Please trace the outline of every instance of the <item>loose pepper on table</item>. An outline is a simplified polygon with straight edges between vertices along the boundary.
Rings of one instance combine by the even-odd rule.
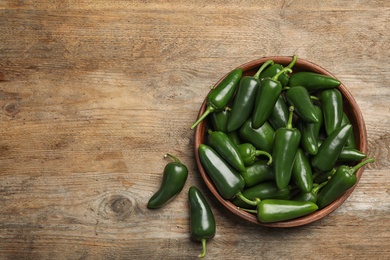
[[[188,196],[189,200],[190,212],[190,238],[194,241],[200,241],[202,244],[202,252],[199,257],[206,257],[206,240],[214,237],[216,232],[216,225],[214,215],[209,205],[200,190],[193,186],[189,188]]]
[[[246,167],[246,171],[241,173],[241,174],[245,181],[245,186],[246,188],[251,187],[262,182],[267,181],[274,180],[275,176],[271,165],[269,165],[267,160],[260,160],[256,161],[252,164]]]
[[[329,135],[336,129],[341,126],[343,118],[343,103],[342,96],[340,91],[336,89],[330,89],[322,91],[320,95],[320,99],[322,107],[323,115],[323,119],[325,127],[326,134]]]
[[[247,166],[253,164],[257,158],[259,156],[263,155],[269,157],[268,164],[270,164],[272,163],[272,157],[268,152],[260,150],[257,150],[256,147],[249,143],[244,143],[237,145],[237,149],[240,155],[245,166]]]
[[[266,78],[262,80],[261,84],[258,89],[256,96],[254,108],[252,116],[252,123],[254,128],[258,128],[262,126],[266,122],[272,111],[282,91],[282,84],[278,80],[279,76],[285,73],[290,73],[293,71],[289,68],[285,68],[271,78]]]
[[[290,113],[288,122],[286,127],[280,128],[275,131],[275,134],[273,146],[273,168],[275,176],[275,180],[277,185],[279,189],[283,189],[287,187],[290,181],[294,162],[297,150],[299,146],[301,135],[298,129],[293,128],[292,124],[294,107],[292,105],[289,109]]]
[[[301,191],[306,193],[311,191],[313,186],[313,176],[311,167],[309,159],[307,158],[303,149],[299,148],[296,152],[295,159],[293,164],[292,173],[292,179],[297,186]]]
[[[277,74],[284,69],[284,68],[281,64],[275,63],[267,68],[262,72],[261,73],[259,78],[262,79],[267,78],[271,78],[275,76]],[[284,73],[279,76],[278,81],[283,85],[281,86],[285,86],[287,85],[289,80],[289,76],[288,75]],[[292,61],[285,67],[286,68],[292,69],[296,62],[297,58],[296,54],[292,57]]]
[[[274,63],[272,60],[269,60],[262,64],[262,65],[259,69],[254,76],[243,76],[240,81],[237,90],[235,97],[234,95],[233,103],[231,109],[231,113],[227,125],[227,131],[230,132],[239,129],[242,125],[250,116],[253,111],[254,104],[255,102],[256,94],[260,85],[259,75],[266,67]]]
[[[193,129],[203,120],[211,113],[224,109],[231,100],[234,94],[238,84],[242,76],[242,68],[237,68],[229,73],[217,86],[210,91],[206,98],[207,106],[205,111],[191,127]]]
[[[297,72],[292,75],[289,79],[288,87],[292,87],[297,86],[302,86],[306,88],[310,93],[320,90],[325,89],[330,89],[338,87],[341,83],[336,79],[332,77],[317,73],[313,72],[304,71],[300,72]]]
[[[318,197],[317,204],[320,208],[324,208],[335,200],[339,197],[345,192],[356,184],[357,180],[356,173],[358,169],[359,169],[368,163],[376,162],[374,158],[369,158],[352,167],[345,165],[339,166],[334,174],[323,188]]]
[[[294,113],[296,113],[300,120],[306,123],[318,123],[319,121],[318,117],[317,112],[314,105],[309,93],[305,87],[299,86],[294,86],[296,87],[291,87],[287,89],[285,94],[288,105],[294,106]]]
[[[315,105],[314,107],[318,116],[319,122],[317,123],[305,123],[299,120],[298,122],[298,126],[297,126],[301,133],[301,146],[305,151],[306,152],[311,155],[315,155],[317,153],[318,149],[318,139],[320,131],[322,126],[323,120],[322,111],[321,107]]]
[[[253,128],[251,118],[249,118],[243,125],[239,130],[239,135],[244,142],[248,142],[252,144],[259,150],[263,150],[270,153],[272,150],[273,143],[275,130],[272,127],[268,122],[266,122],[259,128]]]
[[[165,205],[173,199],[183,188],[187,178],[188,174],[188,170],[186,165],[182,164],[178,158],[170,154],[166,154],[165,157],[169,156],[175,161],[167,164],[164,169],[162,182],[159,189],[149,200],[147,206],[148,208],[153,209],[159,208]]]

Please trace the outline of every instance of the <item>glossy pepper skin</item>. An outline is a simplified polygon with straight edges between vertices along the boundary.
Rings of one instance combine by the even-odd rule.
[[[366,154],[354,148],[345,145],[340,153],[340,154],[337,159],[337,162],[358,162],[366,158],[367,156]],[[318,141],[319,147],[322,143],[322,140],[320,140]]]
[[[352,148],[356,148],[354,132],[352,131],[348,138],[347,143],[346,141],[346,146]],[[350,121],[346,113],[344,111],[343,115],[341,125],[345,125],[350,124]]]
[[[239,135],[244,142],[247,142],[253,144],[258,150],[262,150],[270,153],[272,150],[275,130],[272,127],[268,122],[266,122],[259,128],[253,128],[251,118],[249,118],[240,129],[239,131]]]
[[[209,145],[216,151],[217,151],[222,158],[237,170],[241,172],[246,170],[245,166],[240,153],[237,147],[230,138],[228,135],[221,131],[215,131],[209,130]]]
[[[273,108],[271,113],[268,118],[268,120],[269,124],[274,128],[272,129],[277,129],[286,126],[288,120],[289,114],[288,107],[285,100],[284,99],[283,95],[279,95],[279,97],[275,104],[274,108]]]
[[[259,88],[257,92],[256,97],[254,108],[252,116],[252,123],[254,128],[259,128],[266,122],[272,111],[282,91],[283,86],[278,80],[279,76],[284,73],[289,73],[293,71],[289,68],[285,68],[282,70],[272,78],[267,78],[263,79]]]
[[[323,172],[327,172],[331,171],[336,163],[339,156],[343,148],[352,129],[352,125],[346,125],[340,127],[335,130],[328,136],[326,138],[322,143],[318,150],[317,154],[312,157],[311,162],[312,167],[317,170]]]
[[[260,150],[257,150],[256,147],[249,143],[243,143],[236,146],[239,153],[240,154],[244,164],[246,166],[253,164],[256,161],[257,157],[263,155],[269,157],[268,164],[270,164],[272,163],[272,157],[268,152]]]
[[[314,108],[315,109],[318,116],[319,123],[305,123],[301,121],[298,122],[298,129],[300,130],[301,134],[301,146],[304,150],[306,152],[311,155],[315,155],[318,151],[318,139],[319,135],[323,122],[322,110],[321,107],[315,105]]]
[[[301,120],[306,123],[319,123],[318,115],[309,93],[305,87],[299,86],[294,86],[296,87],[291,87],[287,90],[285,95],[287,101],[289,105],[294,106],[294,111]]]
[[[374,158],[370,158],[352,167],[345,165],[339,166],[339,167],[320,193],[317,201],[317,205],[321,208],[325,207],[331,203],[339,197],[345,192],[356,184],[357,180],[356,171],[368,163],[376,162]]]
[[[275,131],[275,134],[273,146],[273,168],[275,176],[275,180],[278,188],[283,189],[287,187],[290,181],[292,173],[292,170],[297,150],[299,146],[301,135],[298,129],[292,127],[292,121],[294,108],[290,107],[289,121],[286,126]]]
[[[244,179],[246,188],[250,187],[255,186],[255,185],[265,181],[270,181],[275,179],[275,176],[271,165],[269,165],[267,160],[259,160],[257,161],[256,161],[252,164],[246,167],[246,171],[241,173],[241,174]]]
[[[326,89],[330,89],[338,87],[341,83],[337,79],[328,76],[313,72],[308,72],[304,71],[302,72],[297,72],[292,75],[289,79],[289,84],[288,82],[289,87],[302,86],[306,88],[310,93],[320,90]]]
[[[233,103],[231,109],[231,113],[227,125],[227,131],[229,132],[234,131],[240,128],[245,121],[249,118],[253,110],[256,94],[260,85],[259,75],[266,67],[273,63],[273,61],[269,60],[262,65],[254,76],[246,76],[242,77],[239,83],[236,94],[233,100]]]
[[[147,207],[151,209],[156,209],[162,207],[172,200],[182,190],[187,179],[188,174],[188,170],[186,165],[182,164],[179,159],[174,156],[170,154],[167,154],[166,157],[168,156],[175,161],[167,164],[164,169],[162,182],[160,187],[158,191],[150,198],[148,202]]]
[[[323,117],[324,124],[325,126],[326,134],[329,135],[336,129],[341,126],[342,121],[343,117],[343,105],[342,96],[340,91],[336,89],[331,89],[325,90],[320,94],[320,100],[322,105]]]
[[[313,176],[311,167],[310,162],[303,149],[299,148],[298,147],[293,165],[292,172],[292,179],[297,186],[301,191],[302,192],[306,193],[311,191],[313,187]]]
[[[281,64],[275,63],[268,67],[262,72],[261,73],[259,78],[262,79],[267,78],[271,78],[275,76],[277,74],[284,69],[284,68]],[[279,76],[278,80],[282,85],[283,87],[287,85],[289,80],[289,76],[286,74],[284,73]],[[292,61],[285,67],[286,68],[292,69],[296,62],[297,58],[295,55],[292,57]]]
[[[211,113],[224,109],[231,100],[236,90],[238,84],[242,76],[242,68],[237,68],[229,73],[217,86],[210,91],[206,98],[207,106],[205,111],[191,127],[193,129],[203,120]]]
[[[198,148],[199,155],[202,165],[214,184],[221,196],[225,199],[231,199],[237,195],[245,186],[245,182],[243,178],[240,173],[222,158],[214,149],[209,146],[205,144],[201,144]]]
[[[230,108],[227,107],[221,111],[218,111],[210,114],[210,116],[209,116],[212,129],[215,131],[221,131],[227,133],[227,124],[230,113]]]
[[[198,257],[202,257],[206,256],[206,241],[214,237],[216,232],[216,224],[215,220],[214,215],[209,205],[200,190],[193,186],[189,188],[188,196],[189,200],[190,216],[190,238],[194,241],[200,241],[202,244],[202,252]]]

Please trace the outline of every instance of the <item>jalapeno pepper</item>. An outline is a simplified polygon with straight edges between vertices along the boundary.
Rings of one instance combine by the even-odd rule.
[[[165,157],[169,156],[175,161],[167,164],[164,169],[162,182],[158,191],[150,198],[148,202],[147,207],[151,209],[154,209],[162,207],[172,200],[183,188],[187,178],[188,174],[188,170],[186,166],[180,162],[178,158],[168,153]]]
[[[342,96],[340,91],[336,89],[323,90],[320,96],[320,100],[322,105],[323,117],[325,128],[327,135],[330,135],[336,128],[340,127],[342,122],[343,116],[343,105]]]
[[[259,76],[262,71],[268,66],[274,62],[270,60],[262,64],[262,65],[254,76],[246,76],[242,77],[239,83],[236,94],[233,100],[231,114],[228,121],[227,127],[227,131],[231,132],[240,128],[245,121],[249,118],[253,110],[255,100],[257,91],[260,84]]]
[[[207,240],[213,238],[216,232],[216,225],[214,215],[209,205],[203,195],[198,188],[192,186],[189,190],[188,194],[190,210],[190,238],[194,241],[200,241],[202,244],[202,252],[198,257],[202,257],[206,256],[206,244]]]
[[[336,79],[332,77],[317,73],[313,72],[301,71],[303,72],[297,72],[292,75],[289,80],[288,84],[290,87],[301,86],[305,87],[310,93],[320,90],[325,89],[330,89],[338,87],[341,83]]]
[[[291,87],[287,90],[285,95],[286,99],[289,104],[289,105],[294,106],[294,113],[296,113],[300,119],[306,123],[318,123],[319,121],[316,109],[315,108],[309,93],[306,88],[305,88],[301,86],[294,86],[296,87]]]
[[[319,122],[317,123],[305,123],[299,120],[298,123],[298,129],[300,130],[301,134],[301,146],[304,150],[306,152],[311,155],[315,155],[317,153],[318,149],[318,139],[321,128],[323,123],[322,110],[320,107],[315,105],[314,107],[318,116]]]
[[[205,111],[191,127],[193,129],[205,118],[211,113],[224,109],[231,100],[234,94],[238,84],[242,76],[242,68],[237,68],[229,73],[217,86],[210,91],[206,98],[207,106]]]
[[[354,148],[345,145],[340,153],[340,154],[337,159],[337,162],[358,162],[366,158],[367,156],[366,154]],[[318,140],[319,147],[322,143],[322,140]]]
[[[298,148],[293,165],[292,172],[292,179],[297,186],[301,191],[306,193],[311,191],[313,187],[313,176],[311,167],[309,159],[306,156],[303,150],[304,149]]]
[[[284,69],[284,68],[281,64],[275,63],[267,68],[262,72],[261,73],[259,78],[262,79],[267,78],[271,78],[275,76],[277,74]],[[289,80],[289,76],[286,74],[284,73],[279,76],[278,81],[283,85],[281,86],[285,86],[287,85]],[[298,57],[294,55],[292,58],[292,60],[285,68],[287,68],[292,69],[296,62],[297,58]]]
[[[347,140],[346,145],[347,147],[356,148],[354,132],[352,131],[349,136]],[[341,125],[351,124],[350,123],[350,121],[346,113],[344,111],[343,114]]]
[[[317,202],[318,198],[318,194],[321,189],[327,184],[327,181],[323,182],[323,183],[313,186],[312,190],[308,192],[302,192],[296,196],[295,195],[294,200],[299,201],[309,201],[315,203]]]
[[[261,83],[257,91],[254,109],[252,117],[252,123],[254,128],[258,128],[262,126],[266,121],[270,115],[281,93],[282,89],[282,84],[278,80],[279,76],[284,73],[289,73],[293,71],[289,68],[285,68],[282,70],[272,78],[265,78]]]
[[[244,142],[248,142],[254,145],[258,150],[262,150],[267,152],[271,152],[273,144],[274,136],[275,131],[268,122],[266,122],[259,128],[253,128],[252,125],[252,121],[250,117],[244,124],[240,129],[239,131],[239,135]]]
[[[241,174],[245,181],[245,186],[246,188],[251,187],[262,182],[267,181],[274,180],[275,176],[271,165],[269,165],[267,160],[260,160],[256,161],[252,164],[246,167],[246,171],[241,173]]]
[[[326,138],[322,143],[318,150],[317,154],[312,157],[311,164],[314,169],[324,172],[328,172],[333,168],[336,163],[339,156],[343,148],[352,129],[352,125],[347,125],[339,127],[335,130],[328,136]]]
[[[374,158],[369,158],[352,167],[345,165],[339,166],[334,174],[328,182],[324,187],[320,193],[317,201],[317,205],[321,208],[325,207],[331,203],[339,197],[345,192],[356,184],[357,180],[356,173],[358,169],[359,169],[368,163],[376,162]]]
[[[227,133],[227,126],[228,118],[230,114],[230,108],[228,107],[224,107],[226,108],[221,111],[218,111],[210,114],[210,118],[211,126],[214,131],[221,131]]]
[[[290,110],[289,119],[286,127],[280,128],[275,131],[275,134],[273,148],[273,168],[275,175],[275,180],[277,185],[279,189],[283,189],[287,187],[290,181],[294,162],[296,153],[299,146],[301,135],[298,129],[292,127],[292,123],[294,107],[291,106],[289,109]]]
[[[237,145],[237,149],[240,155],[245,166],[251,165],[252,164],[256,161],[257,157],[263,155],[269,157],[268,164],[270,164],[272,163],[272,157],[268,152],[260,150],[257,150],[256,147],[249,143],[244,143]]]
[[[286,126],[288,120],[289,114],[288,108],[284,99],[283,95],[279,95],[279,97],[275,104],[274,108],[273,108],[271,113],[268,118],[268,120],[269,124],[274,128],[272,129],[277,129]]]

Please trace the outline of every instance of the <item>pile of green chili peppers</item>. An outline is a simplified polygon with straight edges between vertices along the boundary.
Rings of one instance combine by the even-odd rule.
[[[203,167],[221,196],[243,210],[256,214],[259,221],[265,223],[285,221],[304,216],[326,207],[355,185],[357,181],[356,174],[357,170],[367,164],[376,161],[356,148],[354,133],[347,114],[343,111],[343,99],[339,87],[341,83],[335,78],[308,71],[293,72],[297,56],[293,56],[290,64],[285,67],[270,60],[264,63],[254,75],[244,75],[240,68],[233,70],[208,94],[206,112],[191,126],[192,130],[203,120],[208,120],[208,128],[206,141],[198,147],[199,157]]]

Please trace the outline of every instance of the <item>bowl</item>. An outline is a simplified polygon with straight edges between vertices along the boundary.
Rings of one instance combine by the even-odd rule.
[[[206,185],[219,202],[232,213],[241,218],[250,222],[263,226],[285,228],[299,226],[311,223],[320,219],[331,213],[343,204],[346,199],[350,196],[361,178],[363,171],[362,167],[356,172],[357,180],[356,184],[336,200],[324,208],[302,217],[286,221],[270,223],[265,223],[258,221],[256,215],[244,211],[239,209],[231,202],[221,197],[221,196],[201,164],[198,152],[198,148],[200,144],[205,143],[207,132],[209,126],[208,120],[204,120],[195,128],[194,135],[194,146],[196,161],[200,174]],[[365,123],[360,109],[356,101],[345,85],[342,82],[338,89],[342,93],[344,110],[352,124],[355,137],[356,148],[362,152],[367,154],[367,135]],[[268,60],[272,60],[276,63],[286,66],[291,62],[292,57],[286,56],[271,56],[257,59],[238,66],[243,69],[243,75],[254,75],[261,65]],[[293,68],[293,72],[304,71],[309,71],[326,75],[338,79],[324,68],[305,59],[298,58]],[[207,108],[206,98],[201,106],[198,115],[198,119]],[[219,84],[228,74],[228,73],[216,83],[215,86]]]

